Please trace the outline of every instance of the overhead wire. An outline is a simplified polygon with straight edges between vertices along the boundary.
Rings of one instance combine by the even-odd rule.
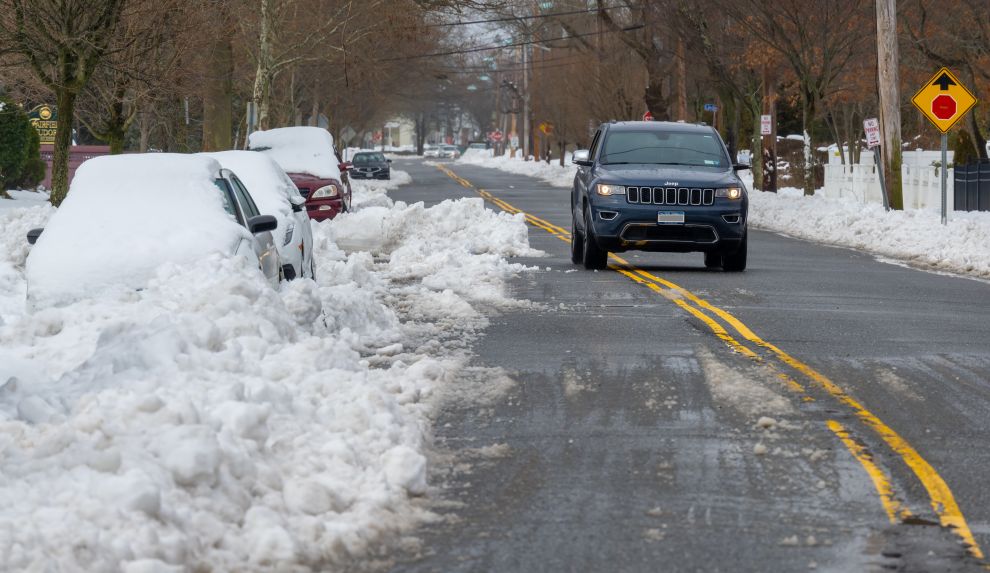
[[[545,43],[584,37],[616,33],[623,33],[644,28],[644,24],[640,24],[623,28],[619,30],[609,30],[599,31],[547,39],[516,42],[506,44],[475,47],[466,49],[398,57],[382,59],[380,62],[399,61],[473,53],[537,44],[541,44]]]
[[[594,8],[533,15],[519,16],[512,16],[488,19],[468,21],[445,22],[421,25],[413,27],[449,27],[480,24],[531,20],[592,13],[596,13],[600,11],[623,9],[636,9],[632,6],[615,6],[611,7]]]

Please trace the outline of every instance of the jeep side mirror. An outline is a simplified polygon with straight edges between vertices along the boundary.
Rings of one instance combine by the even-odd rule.
[[[572,159],[572,163],[583,166],[591,166],[592,162],[589,158],[589,150],[578,150],[573,153]]]

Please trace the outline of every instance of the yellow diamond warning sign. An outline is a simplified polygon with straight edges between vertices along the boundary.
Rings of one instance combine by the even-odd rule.
[[[957,121],[977,103],[977,99],[973,95],[947,68],[942,68],[922,87],[912,99],[912,103],[943,133],[947,132]]]

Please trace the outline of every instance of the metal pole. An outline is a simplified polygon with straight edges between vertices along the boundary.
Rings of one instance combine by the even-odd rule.
[[[940,169],[941,181],[941,221],[943,225],[947,225],[947,134],[942,132],[941,141],[941,165]]]
[[[884,166],[882,161],[879,147],[874,147],[873,151],[876,167],[878,172],[883,204],[886,211],[890,211],[890,204],[885,179],[884,170]]]

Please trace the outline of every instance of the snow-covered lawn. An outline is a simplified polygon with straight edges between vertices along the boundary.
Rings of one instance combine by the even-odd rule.
[[[939,213],[934,210],[911,210],[886,213],[881,206],[818,196],[805,197],[799,189],[787,188],[777,194],[750,191],[750,222],[755,227],[821,243],[847,247],[876,254],[924,268],[990,279],[990,213],[949,212],[949,226],[941,226]],[[577,167],[572,165],[562,168],[558,165],[501,157],[493,158],[474,155],[462,158],[460,162],[538,178],[558,187],[570,187]],[[750,178],[746,183],[752,190],[752,182]]]
[[[524,269],[506,257],[532,254],[523,217],[485,210],[480,198],[449,201],[431,208],[390,202],[370,185],[356,185],[356,211],[314,226],[318,281],[297,280],[272,291],[257,271],[238,261],[212,257],[191,266],[163,266],[145,289],[88,299],[67,306],[24,311],[25,231],[43,225],[54,209],[44,205],[0,210],[0,559],[4,570],[168,571],[327,570],[369,551],[429,514],[416,499],[428,491],[427,466],[431,411],[466,360],[466,342],[485,321],[481,307],[510,303],[503,291],[504,280]]]
[[[939,212],[935,210],[913,210],[885,212],[882,206],[816,196],[805,197],[799,189],[783,189],[778,194],[757,192],[750,193],[750,221],[755,227],[813,241],[861,250],[929,269],[990,279],[990,213],[949,212],[948,226],[942,226]]]
[[[8,190],[7,192],[11,199],[0,198],[0,211],[11,209],[18,209],[30,206],[41,205],[47,203],[50,195],[46,192],[25,191],[17,190]]]

